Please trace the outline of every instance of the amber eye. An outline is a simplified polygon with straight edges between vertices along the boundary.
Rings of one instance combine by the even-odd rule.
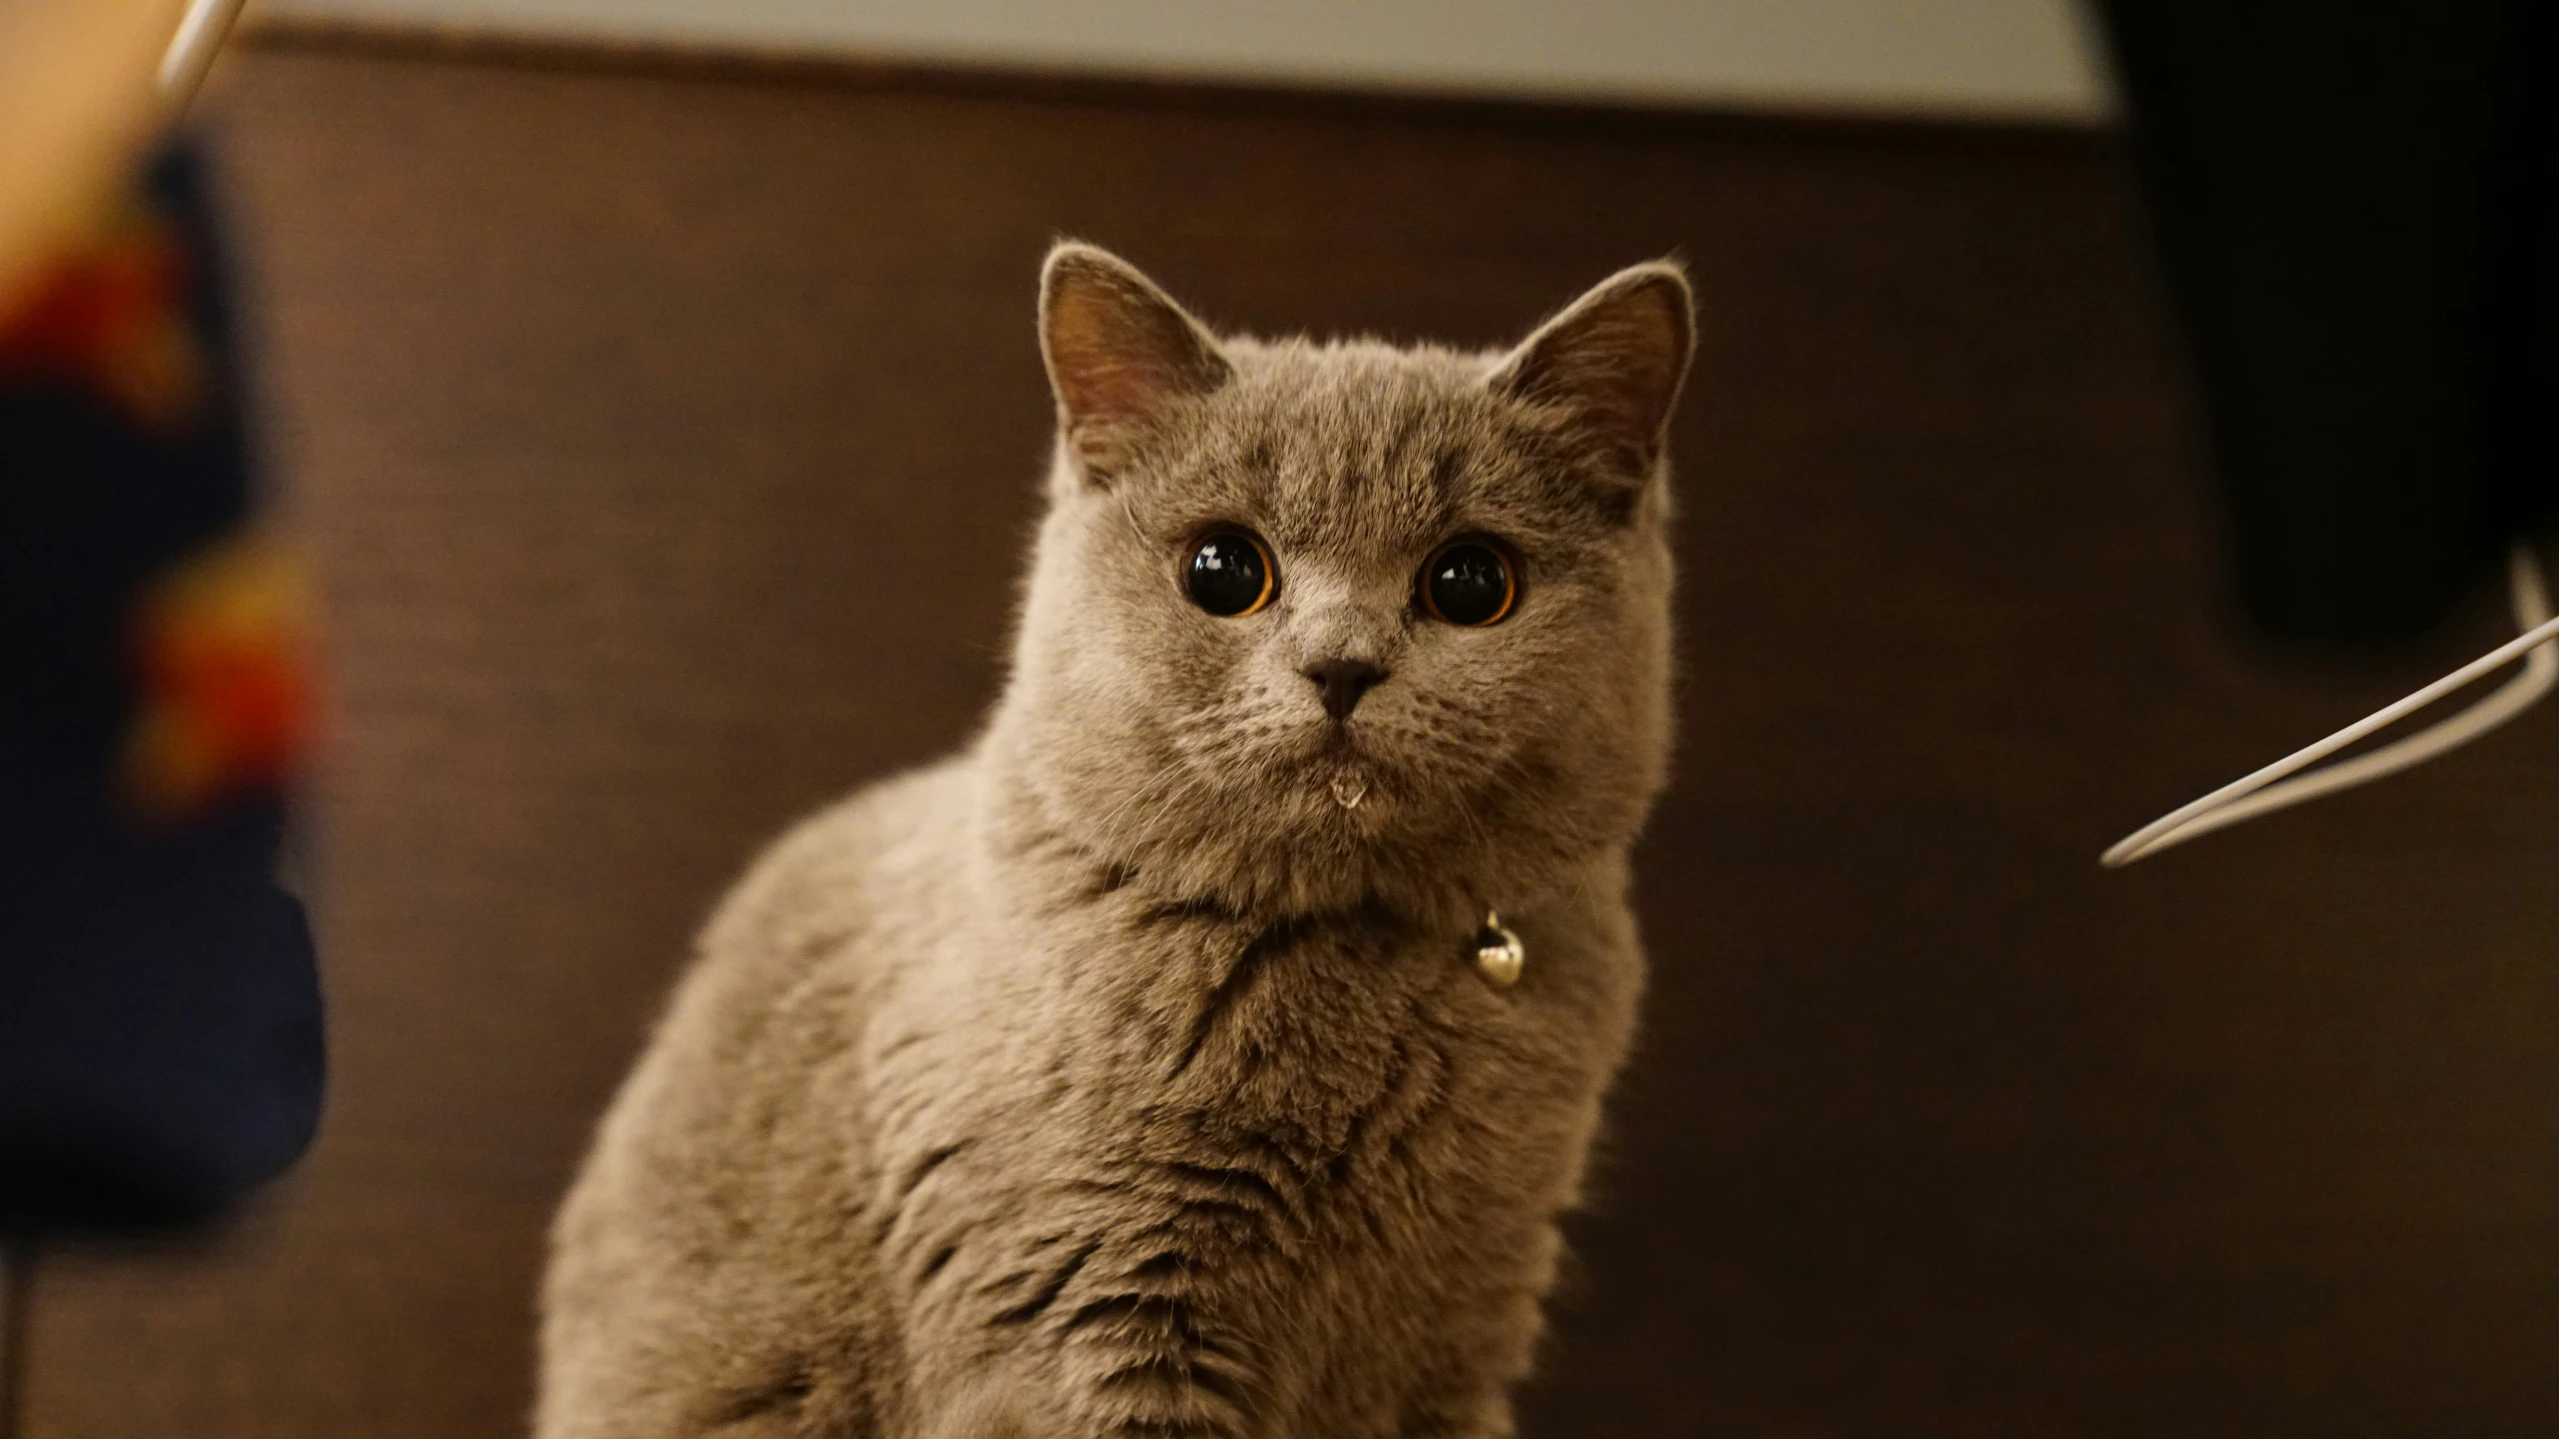
[[[1187,595],[1204,611],[1222,617],[1240,617],[1257,612],[1268,604],[1276,592],[1277,572],[1269,551],[1257,537],[1241,530],[1225,530],[1212,534],[1199,543],[1186,566]]]
[[[1472,627],[1489,626],[1505,618],[1517,602],[1518,580],[1512,560],[1501,550],[1479,541],[1459,541],[1439,549],[1422,568],[1418,586],[1420,599],[1430,615],[1449,623]]]

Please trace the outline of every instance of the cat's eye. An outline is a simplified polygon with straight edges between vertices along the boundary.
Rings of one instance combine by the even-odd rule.
[[[1191,600],[1207,613],[1223,617],[1242,617],[1256,612],[1268,605],[1277,591],[1278,573],[1270,552],[1258,537],[1236,528],[1212,532],[1197,545],[1186,566],[1185,587]]]
[[[1417,589],[1422,606],[1430,615],[1447,623],[1471,627],[1489,626],[1503,620],[1516,605],[1520,582],[1514,560],[1499,546],[1476,540],[1461,540],[1442,547],[1431,556],[1418,576]]]

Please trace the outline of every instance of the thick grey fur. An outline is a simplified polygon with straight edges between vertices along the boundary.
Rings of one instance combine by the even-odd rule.
[[[540,1439],[1422,1436],[1507,1436],[1606,1088],[1629,1042],[1643,976],[1625,856],[1664,774],[1669,731],[1669,495],[1662,435],[1692,350],[1689,286],[1669,262],[1622,271],[1507,353],[1214,336],[1122,260],[1064,243],[1043,271],[1041,331],[1061,433],[1006,692],[981,737],[950,761],[864,790],[784,836],[728,897],[559,1216],[544,1301]],[[1480,630],[1431,619],[1415,603],[1415,574],[1437,545],[1464,534],[1498,538],[1525,568],[1516,612]],[[1218,619],[1186,599],[1182,565],[1207,529],[1249,526],[1277,558],[1277,598],[1255,615]],[[1502,989],[1477,972],[1470,938],[1492,906],[1526,942],[1525,977]],[[1387,672],[1343,723],[1328,718],[1306,668],[1347,657]]]

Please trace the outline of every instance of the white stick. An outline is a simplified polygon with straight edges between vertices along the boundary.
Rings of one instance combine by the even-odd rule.
[[[174,116],[182,112],[193,99],[245,0],[189,0],[188,7],[159,65],[158,82],[167,113]]]

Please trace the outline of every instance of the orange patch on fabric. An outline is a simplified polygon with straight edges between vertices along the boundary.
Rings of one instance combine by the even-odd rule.
[[[105,396],[135,422],[166,431],[189,420],[203,400],[205,363],[186,314],[187,254],[168,224],[145,212],[126,211],[50,264],[14,312],[0,318],[0,385],[35,378],[70,378]]]
[[[160,819],[184,819],[235,793],[280,787],[297,771],[311,744],[316,709],[306,588],[296,567],[265,543],[233,539],[184,563],[155,586],[138,613],[135,634],[142,700],[127,754],[127,792],[144,811]]]

